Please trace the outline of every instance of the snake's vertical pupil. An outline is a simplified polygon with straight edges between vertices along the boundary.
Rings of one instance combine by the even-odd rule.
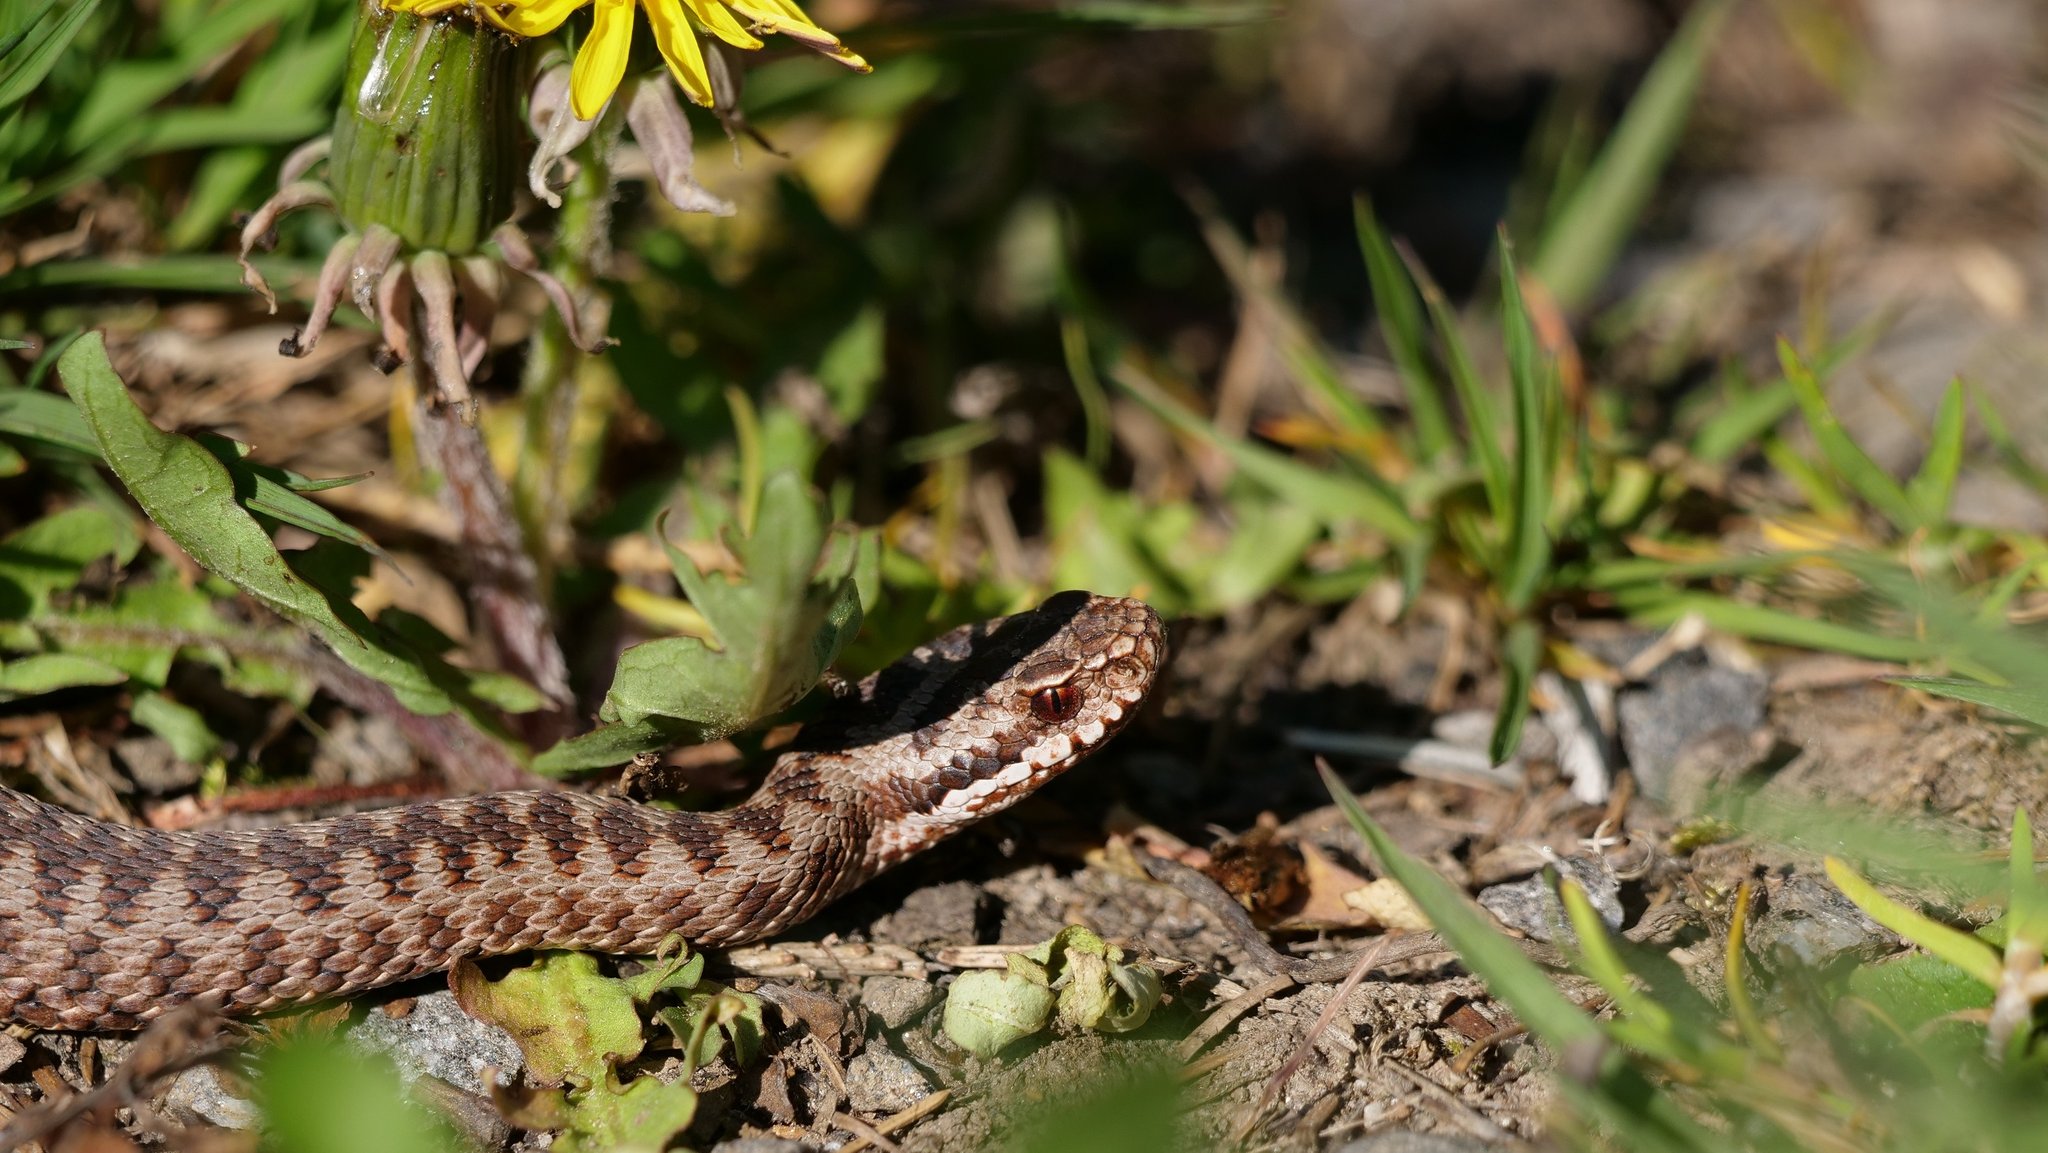
[[[1030,701],[1032,711],[1040,720],[1048,722],[1062,721],[1072,716],[1079,708],[1081,701],[1081,692],[1073,685],[1061,685],[1036,690]]]

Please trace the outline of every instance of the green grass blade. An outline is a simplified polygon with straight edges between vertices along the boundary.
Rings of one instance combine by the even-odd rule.
[[[2036,688],[1985,684],[1979,681],[1944,677],[1889,677],[1891,683],[1913,688],[1938,696],[1997,710],[2044,729],[2048,729],[2048,695]]]
[[[1454,445],[1453,429],[1442,398],[1442,387],[1427,361],[1422,305],[1397,253],[1378,223],[1368,200],[1360,196],[1354,202],[1355,225],[1383,334],[1403,386],[1423,461],[1434,460]]]
[[[1684,130],[1707,55],[1732,4],[1731,0],[1713,0],[1695,5],[1650,70],[1610,138],[1544,236],[1533,265],[1538,278],[1552,290],[1562,308],[1572,312],[1587,303],[1604,280],[1637,221]]]
[[[1994,989],[2000,986],[2003,964],[1997,951],[1983,940],[1931,919],[1887,897],[1836,857],[1828,857],[1824,864],[1830,879],[1847,898],[1873,920],[1945,961],[1963,970],[1973,978]]]
[[[17,33],[5,47],[4,60],[0,60],[0,111],[10,108],[35,91],[99,7],[102,0],[72,0],[67,10],[47,25],[42,22],[49,10],[48,6]]]
[[[1542,648],[1540,626],[1534,621],[1524,619],[1510,624],[1502,641],[1501,698],[1489,744],[1489,756],[1494,764],[1504,764],[1517,748],[1531,705],[1530,694],[1540,663]]]
[[[1247,478],[1304,507],[1328,523],[1363,522],[1386,536],[1393,545],[1404,545],[1418,538],[1423,531],[1395,496],[1369,479],[1352,477],[1304,465],[1283,454],[1244,440],[1224,436],[1205,420],[1183,408],[1134,365],[1125,360],[1114,371],[1115,382],[1148,409],[1176,429],[1225,451]]]
[[[1615,601],[1634,621],[1652,627],[1666,627],[1691,614],[1697,614],[1712,628],[1752,640],[1903,664],[1934,658],[1939,651],[1927,642],[1872,633],[1867,629],[1801,616],[1781,609],[1732,601],[1709,593],[1630,589],[1615,590]]]
[[[1495,928],[1488,917],[1471,905],[1467,898],[1420,861],[1403,852],[1326,765],[1318,765],[1326,787],[1353,828],[1369,844],[1380,867],[1408,893],[1436,929],[1474,972],[1487,982],[1490,992],[1511,1007],[1523,1024],[1552,1045],[1562,1046],[1594,1041],[1601,1035],[1597,1025],[1552,985],[1543,971]]]
[[[1724,401],[1694,435],[1690,453],[1701,462],[1712,465],[1723,464],[1744,450],[1751,448],[1797,406],[1797,397],[1789,383],[1781,380]]]
[[[1274,339],[1293,376],[1324,416],[1353,437],[1384,437],[1385,427],[1371,409],[1351,394],[1313,328],[1288,299],[1254,271],[1252,253],[1209,196],[1192,191],[1187,196],[1209,248],[1240,298],[1272,324]]]
[[[1540,349],[1521,292],[1511,243],[1503,232],[1500,237],[1503,315],[1517,434],[1515,449],[1513,497],[1505,572],[1498,574],[1502,604],[1515,615],[1527,610],[1543,585],[1552,547],[1545,529],[1552,478],[1556,473],[1553,438],[1546,436],[1550,404],[1554,391],[1554,367]]]
[[[1478,463],[1491,514],[1500,523],[1508,522],[1514,476],[1500,438],[1500,427],[1504,422],[1498,397],[1481,381],[1460,331],[1459,318],[1439,286],[1412,253],[1402,249],[1402,255],[1411,276],[1420,291],[1442,349],[1447,370],[1459,400],[1471,449]]]
[[[1821,389],[1818,379],[1789,343],[1781,338],[1778,349],[1781,366],[1819,448],[1831,468],[1852,490],[1903,534],[1923,526],[1921,515],[1900,484],[1865,453],[1844,430]]]
[[[1906,497],[1917,511],[1921,525],[1939,526],[1947,521],[1963,459],[1966,427],[1966,406],[1962,381],[1952,380],[1937,411],[1927,454],[1918,472],[1907,484]]]

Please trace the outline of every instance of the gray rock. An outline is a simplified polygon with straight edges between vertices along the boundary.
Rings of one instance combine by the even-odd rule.
[[[930,1084],[910,1061],[875,1044],[852,1059],[847,1065],[845,1079],[850,1107],[858,1112],[868,1114],[890,1114],[909,1108],[929,1094]]]
[[[1435,1132],[1423,1133],[1405,1129],[1387,1129],[1356,1139],[1335,1148],[1331,1153],[1495,1153],[1503,1148],[1465,1135]]]
[[[1561,932],[1570,936],[1564,909],[1542,873],[1521,880],[1494,885],[1480,891],[1476,900],[1504,924],[1538,941],[1551,942]],[[1577,882],[1586,892],[1596,910],[1610,929],[1620,929],[1624,913],[1619,900],[1620,882],[1603,856],[1576,855],[1559,859],[1554,863],[1561,875]]]
[[[809,1142],[797,1141],[770,1136],[756,1136],[731,1139],[720,1143],[712,1148],[712,1153],[816,1153],[817,1147]]]
[[[451,993],[444,990],[417,997],[410,1012],[401,1018],[375,1010],[347,1032],[347,1040],[367,1051],[388,1054],[408,1082],[427,1075],[473,1093],[487,1093],[482,1071],[495,1066],[503,1080],[514,1080],[523,1067],[523,1058],[513,1038],[502,1029],[472,1019],[460,1009]]]
[[[893,1031],[902,1029],[912,1021],[938,1003],[942,994],[932,983],[919,979],[889,976],[866,978],[861,987],[861,1003],[883,1027]]]
[[[1752,732],[1765,724],[1768,683],[1762,676],[1718,665],[1699,652],[1678,654],[1657,669],[1646,685],[1624,690],[1619,697],[1617,711],[1621,742],[1644,794],[1663,804],[1671,799],[1670,778],[1683,750],[1694,742],[1720,730]]]
[[[1897,938],[1868,917],[1829,883],[1808,875],[1794,873],[1767,889],[1767,906],[1746,935],[1751,946],[1766,957],[1779,956],[1808,969],[1820,968],[1849,955],[1871,960],[1893,951]]]
[[[259,1124],[259,1115],[253,1103],[228,1091],[222,1084],[215,1069],[201,1064],[179,1074],[166,1094],[164,1106],[175,1117],[188,1122],[198,1120],[226,1129],[251,1130]]]

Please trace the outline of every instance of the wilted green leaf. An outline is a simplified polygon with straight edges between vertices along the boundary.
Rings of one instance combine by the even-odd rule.
[[[766,481],[752,534],[733,529],[722,534],[736,572],[703,571],[682,549],[669,545],[671,564],[690,601],[717,634],[715,645],[695,637],[667,637],[635,645],[624,653],[601,712],[606,727],[556,746],[536,761],[538,771],[555,772],[612,763],[683,740],[713,740],[738,732],[788,707],[812,688],[863,619],[855,571],[872,562],[875,538],[828,524],[825,511],[794,474],[780,473]]]
[[[613,1153],[624,1150],[662,1150],[691,1123],[697,1107],[697,1097],[686,1079],[666,1084],[654,1076],[642,1076],[620,1088],[615,1082],[586,1094],[571,1094],[571,1110],[564,1130],[551,1148],[567,1153]]]
[[[450,985],[460,1006],[472,1016],[504,1028],[520,1045],[531,1079],[542,1085],[568,1085],[586,1089],[605,1083],[616,1063],[636,1058],[644,1046],[641,1021],[632,993],[622,981],[601,975],[596,958],[584,953],[544,951],[532,963],[491,982],[473,963],[461,962],[451,971]]]
[[[1010,1045],[1043,1029],[1055,1008],[1058,998],[1046,984],[1010,971],[975,970],[961,974],[949,989],[943,1013],[943,1030],[954,1043],[984,1059],[991,1058]]]

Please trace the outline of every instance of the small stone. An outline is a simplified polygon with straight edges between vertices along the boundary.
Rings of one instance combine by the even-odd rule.
[[[1570,932],[1564,908],[1542,874],[1481,889],[1476,900],[1505,925],[1539,941],[1550,942],[1562,931],[1568,939]],[[1620,929],[1624,917],[1619,898],[1620,882],[1603,856],[1576,855],[1557,859],[1554,863],[1561,875],[1577,882],[1609,929]]]
[[[910,1108],[929,1094],[931,1085],[910,1061],[879,1046],[871,1046],[848,1063],[845,1078],[849,1103],[855,1111],[866,1114],[886,1115]]]
[[[1678,654],[1658,667],[1644,686],[1623,690],[1618,699],[1617,711],[1620,740],[1641,788],[1649,798],[1665,804],[1671,799],[1670,778],[1682,751],[1699,739],[1723,729],[1751,733],[1765,725],[1768,683],[1763,676],[1719,665],[1699,651]]]
[[[939,1002],[941,994],[937,987],[928,981],[905,977],[880,976],[867,978],[861,986],[861,1003],[886,1030],[900,1030]]]
[[[216,1071],[210,1066],[200,1065],[186,1070],[175,1079],[165,1097],[165,1108],[181,1120],[200,1120],[218,1127],[233,1130],[252,1130],[259,1124],[259,1114],[251,1102],[228,1091],[222,1084]]]
[[[482,1074],[486,1066],[498,1069],[501,1079],[516,1079],[524,1061],[515,1040],[501,1028],[472,1019],[460,1009],[451,993],[443,989],[416,998],[410,1012],[400,1019],[381,1012],[372,1012],[345,1034],[350,1042],[367,1051],[388,1054],[407,1082],[429,1075],[471,1093],[488,1093]]]
[[[1866,915],[1831,885],[1810,875],[1795,873],[1768,887],[1765,908],[1747,934],[1749,945],[1765,957],[1780,956],[1805,969],[1820,969],[1847,955],[1873,960],[1894,950],[1896,938]]]

